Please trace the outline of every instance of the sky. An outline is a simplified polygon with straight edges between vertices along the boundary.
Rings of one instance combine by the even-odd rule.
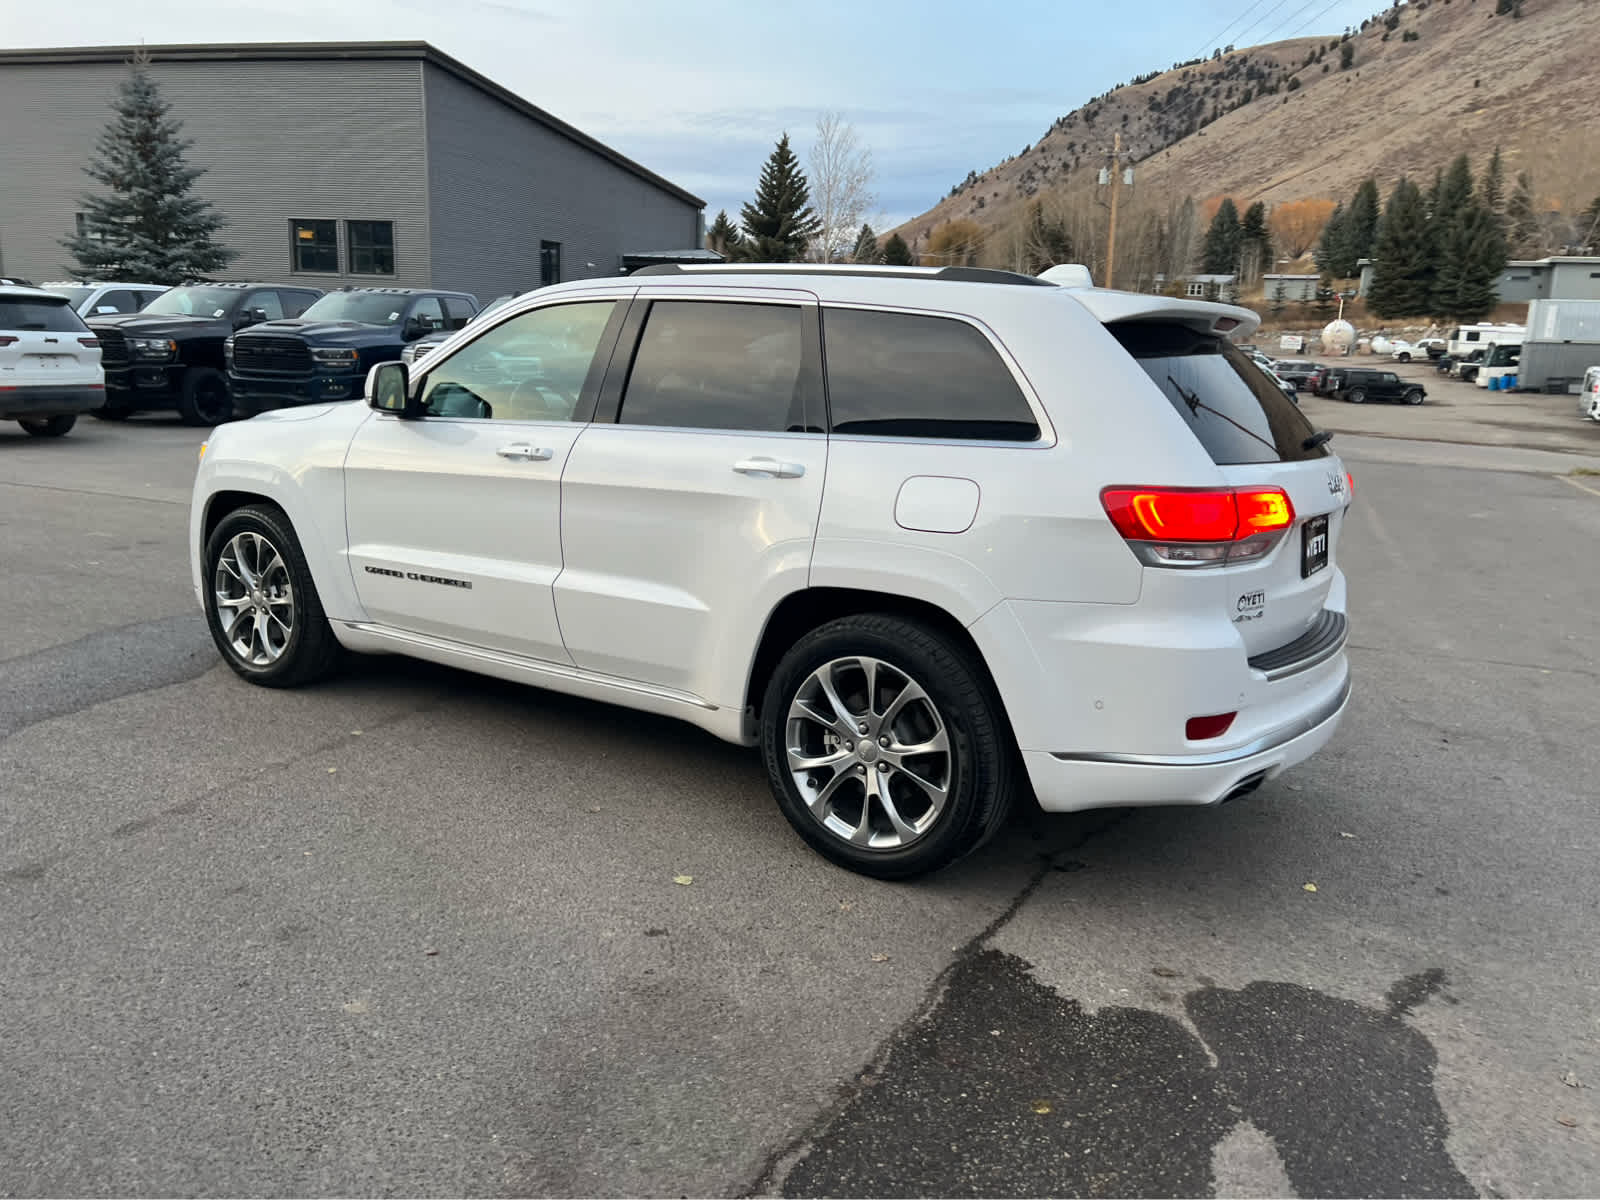
[[[877,228],[898,223],[931,207],[971,170],[982,170],[1038,139],[1054,120],[1116,84],[1232,42],[1241,47],[1296,36],[1333,35],[1385,6],[1383,0],[905,0],[809,0],[804,5],[771,0],[168,0],[0,0],[0,45],[7,48],[249,41],[424,40],[707,201],[707,225],[722,207],[734,217],[750,197],[763,161],[785,130],[804,161],[820,113],[839,112],[873,154]]]

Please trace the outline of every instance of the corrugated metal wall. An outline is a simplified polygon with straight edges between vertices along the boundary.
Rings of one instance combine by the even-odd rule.
[[[1554,378],[1565,378],[1579,383],[1587,368],[1600,365],[1600,341],[1563,343],[1526,342],[1522,349],[1518,370],[1518,388],[1538,391],[1543,389],[1547,381]]]
[[[561,243],[562,280],[616,275],[624,251],[685,249],[697,246],[698,208],[519,113],[434,66],[425,67],[429,177],[434,238],[433,276],[436,286],[472,289],[483,299],[540,285],[540,240]]]
[[[1528,339],[1543,342],[1585,341],[1600,342],[1600,300],[1559,299],[1536,301],[1530,304],[1526,328]]]
[[[157,62],[150,69],[193,145],[189,163],[209,169],[196,186],[229,219],[221,237],[241,254],[225,274],[228,279],[290,280],[290,219],[338,219],[342,268],[348,268],[345,219],[395,221],[396,272],[395,276],[297,275],[292,278],[325,288],[342,284],[427,285],[431,283],[420,61]],[[71,233],[81,191],[99,188],[81,172],[95,141],[111,116],[108,106],[126,69],[118,64],[0,65],[0,248],[6,273],[37,279],[60,278],[70,257],[57,241]]]
[[[1552,268],[1552,278],[1549,294],[1552,298],[1600,300],[1600,263],[1590,262],[1556,262]]]

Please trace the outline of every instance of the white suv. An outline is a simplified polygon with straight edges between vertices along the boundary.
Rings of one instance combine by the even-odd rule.
[[[687,720],[729,741],[760,746],[779,808],[810,845],[841,865],[885,878],[907,877],[942,866],[984,842],[1025,787],[1050,811],[1133,805],[1215,804],[1247,792],[1327,743],[1348,702],[1344,579],[1334,556],[1351,491],[1345,470],[1301,412],[1225,338],[1257,324],[1248,310],[964,268],[666,267],[531,292],[454,336],[415,368],[378,364],[360,402],[295,408],[218,429],[203,455],[191,511],[192,581],[222,655],[242,677],[266,685],[300,684],[328,671],[342,650],[397,652]]]
[[[170,289],[165,285],[133,283],[106,283],[73,281],[45,282],[39,286],[43,289],[66,297],[81,317],[134,313],[140,311],[152,301]]]
[[[60,437],[72,429],[78,416],[105,403],[104,377],[99,342],[64,297],[35,288],[0,284],[0,420],[16,420],[31,436]]]

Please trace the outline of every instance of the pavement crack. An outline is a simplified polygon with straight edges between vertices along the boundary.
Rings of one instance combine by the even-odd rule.
[[[123,500],[188,508],[191,503],[189,499],[172,499],[96,489],[76,488],[12,480],[0,480],[0,486],[22,488],[90,496],[106,497]]]

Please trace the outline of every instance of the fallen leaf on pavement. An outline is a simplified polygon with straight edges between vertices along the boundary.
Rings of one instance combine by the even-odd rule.
[[[889,961],[889,955],[881,953],[875,953],[871,955],[871,961],[875,963],[883,963]]]
[[[337,767],[327,767],[327,773],[332,774],[337,772]]]
[[[1308,882],[1302,885],[1303,890],[1310,893],[1314,893],[1318,891],[1316,883]]]
[[[1152,967],[1152,974],[1158,977],[1165,978],[1181,978],[1181,973],[1171,968],[1163,966]]]
[[[686,886],[692,885],[693,881],[693,876],[689,875],[677,875],[673,877],[672,882],[679,885]]]
[[[434,948],[429,948],[424,951],[425,956],[437,956],[440,952]]]
[[[1051,1113],[1053,1109],[1053,1104],[1048,1100],[1040,1099],[1032,1102],[1031,1107],[1032,1111],[1037,1114],[1044,1115]]]
[[[1574,1071],[1569,1070],[1561,1076],[1561,1081],[1564,1085],[1575,1088],[1579,1088],[1583,1086]]]
[[[1568,1116],[1561,1116],[1556,1118],[1558,1124],[1570,1128],[1575,1128],[1578,1123],[1576,1119]]]
[[[1339,836],[1344,839],[1353,839],[1357,836],[1351,832],[1340,831]]]

